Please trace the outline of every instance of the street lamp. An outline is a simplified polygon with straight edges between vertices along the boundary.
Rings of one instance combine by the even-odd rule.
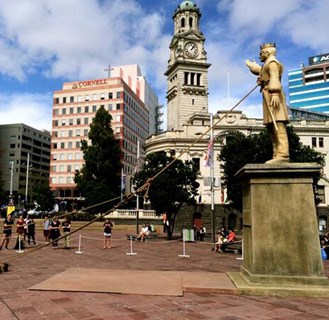
[[[30,167],[30,153],[28,153],[27,158],[26,175],[26,180],[25,197],[25,206],[27,205],[28,195],[29,178],[29,172],[32,168],[33,166],[31,165]]]

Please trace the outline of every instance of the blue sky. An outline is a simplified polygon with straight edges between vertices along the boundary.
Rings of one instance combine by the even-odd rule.
[[[61,89],[63,82],[86,79],[101,78],[106,76],[105,68],[109,65],[140,64],[143,73],[159,96],[160,103],[166,105],[166,79],[164,75],[169,55],[169,45],[173,30],[172,14],[181,1],[172,0],[0,0],[0,124],[22,122],[37,128],[51,130],[52,91]],[[327,17],[329,10],[329,0],[278,0],[274,1],[252,0],[194,0],[202,12],[201,29],[206,38],[206,50],[208,54],[208,62],[212,64],[209,70],[209,111],[214,112],[220,109],[229,109],[253,87],[256,79],[247,69],[244,63],[245,59],[258,59],[259,44],[266,42],[276,42],[278,50],[278,59],[284,63],[286,72],[282,81],[287,87],[287,70],[298,68],[301,62],[307,64],[309,56],[329,52]],[[250,117],[261,117],[261,96],[256,92],[238,108]]]

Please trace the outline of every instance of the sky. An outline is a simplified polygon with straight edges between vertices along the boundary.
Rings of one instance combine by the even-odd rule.
[[[159,97],[159,102],[166,107],[166,97],[167,83],[164,74],[169,56],[169,44],[173,34],[172,13],[182,1],[178,0],[0,0],[0,124],[17,123],[24,123],[41,130],[51,130],[51,111],[54,91],[61,89],[64,82],[107,77],[106,67],[139,63],[143,74]],[[285,73],[282,80],[287,96],[287,71],[298,68],[301,63],[308,64],[308,57],[329,52],[327,17],[329,10],[329,0],[278,0],[274,1],[252,0],[194,0],[202,13],[200,28],[206,38],[205,46],[209,64],[209,112],[231,109],[255,84],[255,76],[251,74],[245,64],[246,58],[258,61],[259,45],[266,42],[275,42],[277,47],[277,58],[285,65]],[[250,117],[262,117],[260,92],[255,92],[237,108]]]

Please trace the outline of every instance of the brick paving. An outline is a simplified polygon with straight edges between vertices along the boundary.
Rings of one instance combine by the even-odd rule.
[[[100,231],[90,230],[83,230],[78,234],[72,236],[72,250],[52,250],[49,246],[28,254],[24,255],[33,249],[26,248],[24,254],[15,253],[15,250],[0,251],[0,264],[19,254],[19,258],[10,262],[9,272],[0,274],[0,320],[24,319],[29,320],[63,320],[70,319],[103,320],[101,319],[140,320],[148,319],[153,320],[208,320],[277,319],[301,320],[306,319],[329,319],[329,299],[319,298],[310,298],[247,296],[201,293],[185,293],[183,297],[161,296],[129,295],[100,293],[44,291],[32,291],[27,289],[71,267],[92,268],[114,270],[140,270],[185,271],[201,272],[216,272],[239,271],[242,261],[237,259],[238,255],[229,253],[217,254],[211,251],[211,244],[206,242],[186,243],[186,253],[190,258],[179,257],[183,252],[182,241],[168,241],[161,237],[157,240],[144,243],[133,242],[133,250],[137,255],[125,255],[130,252],[130,243],[126,240],[125,232],[114,230],[112,249],[103,249],[102,235]],[[82,236],[81,254],[76,254],[79,234]],[[329,276],[329,260],[324,261],[326,275]],[[144,286],[152,286],[152,279],[150,279]],[[39,231],[37,239],[42,239]],[[12,238],[10,246],[15,244]]]

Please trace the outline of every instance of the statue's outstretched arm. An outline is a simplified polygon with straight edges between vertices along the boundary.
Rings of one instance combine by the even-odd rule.
[[[261,70],[261,66],[257,64],[254,60],[246,60],[245,62],[246,64],[249,68],[252,73],[256,75],[259,75]]]

